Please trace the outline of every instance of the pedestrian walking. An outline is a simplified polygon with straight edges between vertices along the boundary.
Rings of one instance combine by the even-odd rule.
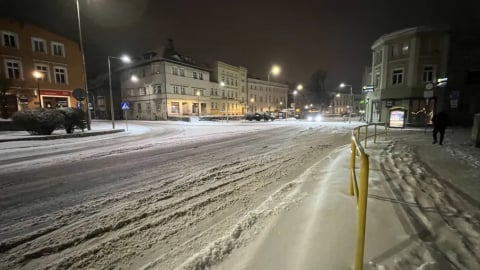
[[[440,133],[440,137],[439,144],[443,145],[444,136],[448,120],[448,115],[444,112],[440,112],[433,116],[432,121],[434,123],[433,136],[433,144],[437,144],[437,134]]]

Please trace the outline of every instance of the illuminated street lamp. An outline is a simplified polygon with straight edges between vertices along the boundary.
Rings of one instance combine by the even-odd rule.
[[[281,69],[280,66],[276,65],[273,65],[271,69],[268,74],[268,81],[270,81],[270,75],[272,75],[276,76],[280,74],[281,73]]]
[[[200,91],[197,90],[196,94],[198,98],[198,104],[197,102],[198,108],[198,117],[200,117],[200,93],[201,95]]]
[[[255,102],[254,98],[252,98],[250,99],[252,106],[252,111],[253,113],[254,105],[253,107],[254,103],[254,100]]]
[[[348,85],[344,83],[341,83],[340,86],[340,88],[343,88],[348,86],[349,88],[350,86],[350,102],[349,119],[349,123],[351,123],[351,121],[352,111],[354,107],[353,106],[353,90],[352,85]]]
[[[37,84],[37,91],[39,102],[39,107],[42,108],[40,93],[39,83],[39,79],[43,79],[45,75],[43,72],[36,70],[31,73],[36,80]]]
[[[270,75],[276,76],[280,74],[281,72],[281,67],[277,65],[273,65],[269,72],[267,78],[268,76],[268,81],[270,81]],[[269,98],[267,98],[267,103],[269,113],[270,111]]]
[[[120,57],[107,56],[108,65],[109,79],[109,85],[110,101],[111,117],[112,125],[112,129],[115,129],[115,124],[114,120],[115,120],[114,116],[113,97],[112,91],[111,74],[111,63],[110,59],[112,58],[114,59],[118,59],[125,63],[129,63],[131,62],[130,58],[126,55],[124,55]],[[133,80],[133,75],[132,77],[132,82]]]
[[[139,79],[136,75],[132,75],[130,79],[132,82],[138,82],[139,80]]]

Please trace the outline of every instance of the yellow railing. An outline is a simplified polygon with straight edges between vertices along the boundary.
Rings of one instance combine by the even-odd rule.
[[[363,264],[366,223],[368,188],[369,164],[369,155],[365,153],[368,138],[374,137],[374,141],[376,144],[377,135],[379,135],[377,131],[377,125],[385,125],[385,135],[387,135],[387,126],[383,123],[371,123],[373,124],[364,125],[357,127],[352,131],[351,151],[350,170],[350,195],[355,196],[356,197],[357,211],[357,231],[355,257],[355,270],[363,270]],[[356,166],[356,160],[357,154],[360,158],[359,171],[359,182],[357,181]],[[374,134],[369,136],[368,133],[368,129],[370,126],[374,126]],[[364,139],[364,146],[360,143]],[[365,129],[364,133],[362,134],[362,129]],[[362,140],[361,137],[365,137]]]

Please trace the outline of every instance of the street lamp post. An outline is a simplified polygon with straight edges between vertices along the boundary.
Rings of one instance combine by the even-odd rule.
[[[341,83],[340,86],[342,88],[347,86],[350,87],[350,102],[349,119],[349,123],[351,123],[351,121],[352,111],[354,107],[353,106],[353,90],[352,85],[346,85],[345,83]]]
[[[227,97],[226,112],[226,119],[228,123],[229,117],[229,109],[228,111],[229,107],[229,99],[228,90],[227,93]],[[225,82],[224,84],[223,80],[221,83],[220,81],[220,85],[223,91],[224,91]]]
[[[39,101],[39,108],[42,108],[40,92],[39,83],[39,79],[40,79],[44,78],[45,74],[37,70],[34,70],[32,74],[35,79],[36,79],[37,85],[37,93]]]
[[[252,98],[250,99],[251,103],[252,111],[253,113],[254,105],[254,98]]]
[[[86,99],[87,107],[86,105],[87,111],[87,129],[91,131],[91,114],[88,104],[89,106],[89,97],[87,81],[85,57],[83,46],[82,32],[81,28],[80,11],[79,1],[77,0],[76,1],[77,15],[79,34],[80,50],[81,50],[83,69],[84,67],[84,72],[83,76],[86,94]]]
[[[198,116],[200,119],[200,107],[201,109],[200,102],[200,91],[197,90],[196,94],[198,98],[198,104],[197,102],[198,109],[197,107],[198,111]]]
[[[299,93],[297,92],[299,91],[295,90],[293,92],[294,99],[293,116],[295,119],[296,105],[296,95]]]
[[[269,82],[270,80],[270,75],[278,76],[281,72],[281,70],[280,66],[274,64],[269,72],[267,78]],[[270,113],[270,109],[269,100],[270,96],[267,95],[267,104],[268,110]]]
[[[108,65],[109,81],[109,85],[110,101],[111,117],[112,125],[112,129],[115,129],[115,124],[114,120],[115,120],[114,116],[113,97],[112,91],[111,72],[111,63],[110,59],[112,58],[115,59],[119,59],[123,62],[126,63],[130,63],[131,59],[127,56],[125,55],[121,57],[117,57],[109,56],[107,57],[108,61]]]

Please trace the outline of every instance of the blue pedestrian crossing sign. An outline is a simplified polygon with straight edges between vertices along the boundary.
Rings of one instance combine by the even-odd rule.
[[[129,102],[121,102],[121,106],[122,110],[129,110],[130,108]]]

